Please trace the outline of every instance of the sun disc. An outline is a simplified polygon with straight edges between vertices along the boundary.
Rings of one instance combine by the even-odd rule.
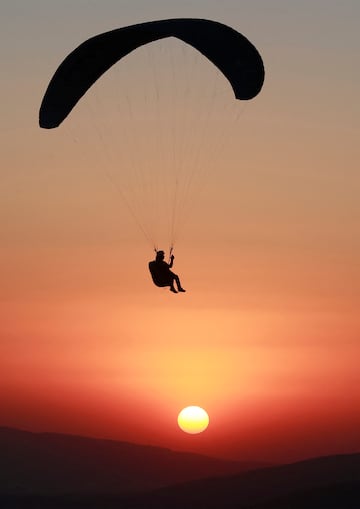
[[[205,410],[198,406],[189,406],[180,411],[178,418],[178,424],[181,430],[187,433],[192,434],[197,434],[202,432],[208,427],[209,421],[209,416]]]

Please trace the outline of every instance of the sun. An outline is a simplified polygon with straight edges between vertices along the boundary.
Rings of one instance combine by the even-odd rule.
[[[197,434],[203,432],[208,427],[209,423],[209,416],[205,410],[198,406],[189,406],[180,411],[178,418],[178,424],[181,430],[187,433],[192,434]]]

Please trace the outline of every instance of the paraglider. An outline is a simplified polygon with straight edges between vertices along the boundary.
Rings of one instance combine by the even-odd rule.
[[[39,113],[39,126],[45,129],[54,129],[61,125],[81,99],[94,85],[101,76],[122,59],[139,48],[153,42],[170,38],[178,39],[198,52],[215,66],[219,72],[230,84],[236,99],[246,101],[255,97],[262,88],[265,74],[262,59],[258,51],[248,39],[232,28],[218,22],[203,19],[182,18],[146,22],[109,31],[95,36],[82,43],[69,54],[59,66],[49,83],[43,98]],[[145,236],[157,253],[156,259],[148,264],[154,284],[161,287],[169,287],[173,293],[186,291],[181,287],[179,277],[170,270],[173,264],[173,256],[168,265],[164,260],[164,252],[157,249],[158,241],[150,232],[148,224],[152,211],[159,206],[153,202],[163,199],[162,193],[167,185],[172,186],[166,193],[171,203],[168,215],[171,223],[167,228],[170,232],[170,252],[173,249],[178,218],[185,210],[185,198],[188,199],[199,159],[196,155],[189,158],[189,164],[180,160],[184,152],[184,142],[182,132],[187,129],[190,133],[191,145],[196,145],[196,130],[192,125],[193,132],[184,125],[179,128],[170,127],[163,122],[164,131],[173,133],[174,138],[181,133],[179,148],[172,147],[172,156],[166,161],[164,157],[151,165],[140,164],[139,176],[144,180],[136,187],[147,190],[154,187],[152,180],[161,184],[153,200],[141,197],[137,202],[147,207],[141,218],[132,202],[134,194],[125,202]],[[137,125],[133,118],[128,122],[125,115],[119,118],[127,131],[133,130]],[[165,178],[152,179],[153,168],[166,167]],[[149,84],[145,81],[138,84],[136,74],[134,78],[134,89],[142,87],[146,90]],[[169,159],[174,166],[172,183],[168,185],[169,166]],[[159,148],[167,145],[162,137],[155,144],[154,154]],[[132,148],[126,147],[133,153],[141,153],[137,146],[138,138]],[[206,95],[207,83],[205,79],[199,95]],[[189,175],[181,181],[183,169],[189,166]],[[135,169],[135,162],[118,167]],[[176,121],[176,113],[183,108],[181,102],[171,120]],[[188,88],[192,87],[192,72],[187,72],[190,82]],[[163,75],[154,73],[159,83]],[[142,138],[147,138],[151,136],[149,129]],[[197,131],[206,130],[205,115],[203,127]],[[142,111],[139,122],[144,124]],[[151,131],[157,130],[150,123]],[[113,181],[109,171],[107,176]],[[121,139],[116,144],[121,146]],[[179,72],[183,72],[179,64]],[[118,85],[121,90],[121,81]]]
[[[181,286],[180,280],[178,275],[174,273],[170,270],[172,268],[174,260],[174,256],[172,253],[170,256],[170,263],[164,262],[165,253],[161,250],[157,250],[155,260],[149,262],[149,268],[154,284],[159,287],[169,287],[170,291],[174,293],[183,292],[187,291]],[[174,285],[174,282],[176,282],[177,290]]]

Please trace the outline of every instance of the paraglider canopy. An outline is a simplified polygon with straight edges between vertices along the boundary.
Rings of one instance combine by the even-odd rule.
[[[214,21],[184,18],[153,21],[120,28],[94,36],[73,50],[59,66],[49,83],[40,108],[39,117],[40,128],[51,129],[58,127],[74,109],[72,117],[55,139],[66,139],[64,154],[69,157],[69,167],[86,167],[86,177],[95,169],[108,180],[116,196],[120,198],[151,247],[156,250],[159,245],[175,246],[192,214],[201,203],[200,198],[212,172],[225,165],[228,158],[226,151],[239,131],[235,128],[247,101],[259,94],[264,82],[264,66],[259,52],[247,38],[232,28]]]
[[[109,31],[88,39],[67,56],[58,68],[48,86],[40,108],[39,121],[40,127],[50,129],[58,127],[71,111],[80,99],[95,82],[101,76],[119,60],[137,48],[151,42],[169,37],[175,37],[194,47],[213,63],[229,81],[238,100],[249,100],[256,96],[262,88],[264,77],[264,67],[261,57],[255,47],[242,34],[227,26],[215,21],[188,18],[190,19],[172,19],[148,22]]]

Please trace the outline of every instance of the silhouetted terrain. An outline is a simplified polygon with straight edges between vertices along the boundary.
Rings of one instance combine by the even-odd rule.
[[[341,509],[360,509],[360,454],[350,454],[317,458],[286,465],[265,468],[225,477],[193,481],[177,486],[167,487],[137,499],[137,504],[129,507],[156,509],[170,507],[175,509],[187,506],[194,508],[198,507],[209,509],[217,508],[221,509],[234,508],[259,509],[323,509],[337,508]]]
[[[231,509],[358,509],[360,505],[360,454],[339,455],[312,459],[291,464],[245,471],[234,474],[234,469],[248,469],[256,466],[213,459],[198,455],[173,452],[162,448],[142,446],[108,440],[100,440],[56,434],[37,434],[0,428],[0,505],[2,509],[38,508],[45,509],[185,509]],[[182,482],[186,477],[198,480]]]
[[[360,487],[359,482],[354,481],[349,483],[342,483],[323,486],[302,492],[296,492],[284,497],[277,498],[254,506],[249,506],[249,509],[359,509],[360,505]]]
[[[34,433],[0,427],[0,494],[36,494],[43,495],[82,494],[116,494],[154,489],[164,486],[196,479],[241,472],[261,466],[255,463],[246,463],[217,459],[195,454],[176,452],[164,448],[139,445],[123,442],[52,433]]]

